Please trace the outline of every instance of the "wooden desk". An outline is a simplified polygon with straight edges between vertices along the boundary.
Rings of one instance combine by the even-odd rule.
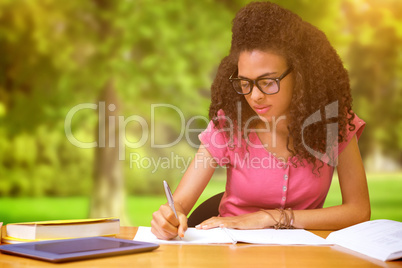
[[[217,267],[221,268],[230,267],[252,268],[259,267],[332,267],[337,268],[342,267],[402,267],[402,261],[384,262],[371,258],[337,246],[281,246],[242,244],[233,245],[226,244],[222,245],[162,245],[156,250],[151,252],[104,258],[80,261],[60,264],[53,264],[36,260],[4,254],[0,254],[0,268],[11,267],[78,267],[137,267],[141,268],[150,267],[186,267]],[[138,228],[135,227],[121,227],[121,231],[117,238],[129,239],[132,240]],[[326,238],[330,231],[311,231],[322,237]]]

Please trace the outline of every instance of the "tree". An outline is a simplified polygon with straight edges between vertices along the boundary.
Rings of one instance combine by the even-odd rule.
[[[51,0],[45,2],[16,0],[0,2],[2,11],[0,19],[1,47],[1,70],[4,75],[0,81],[2,118],[1,138],[3,158],[0,173],[2,178],[17,178],[5,181],[2,193],[9,195],[32,195],[51,194],[55,195],[88,192],[90,184],[82,182],[88,181],[92,170],[91,166],[95,167],[95,189],[105,189],[97,186],[99,177],[105,178],[108,170],[98,168],[107,164],[100,155],[107,156],[113,162],[112,157],[97,150],[76,148],[65,139],[63,125],[66,114],[77,104],[96,101],[109,81],[114,80],[115,102],[122,98],[127,105],[119,109],[121,116],[134,113],[149,119],[149,108],[152,103],[165,102],[180,107],[188,117],[202,113],[207,114],[208,98],[206,93],[217,62],[228,50],[229,42],[219,42],[220,38],[226,39],[230,38],[230,30],[226,27],[230,22],[229,13],[225,11],[223,6],[208,2],[199,3],[156,1],[110,1],[62,2]],[[93,141],[96,131],[96,112],[83,111],[73,117],[71,128],[73,135],[85,141]],[[15,152],[16,143],[33,141],[27,176],[17,172],[27,170],[25,159],[14,161],[25,154]],[[49,134],[54,132],[58,139],[52,146],[49,156],[45,155]],[[32,181],[31,177],[39,177],[37,165],[45,165],[46,179]],[[155,152],[147,147],[139,149],[149,155],[164,154],[169,150]],[[133,126],[126,131],[134,138],[141,135]],[[123,170],[116,172],[115,181],[123,182]],[[181,132],[177,127],[170,127],[171,132]],[[71,181],[77,181],[86,187],[78,187]],[[30,188],[38,188],[39,192],[26,192]],[[207,13],[199,13],[199,10],[212,10]],[[94,159],[85,152],[95,153]],[[58,163],[57,169],[52,169],[53,163]],[[66,172],[66,166],[72,166],[70,172]],[[12,150],[12,154],[7,154],[6,148]],[[223,23],[227,30],[222,32]],[[121,214],[118,209],[112,213]],[[138,174],[142,177],[150,174]],[[183,102],[184,97],[190,101]],[[22,145],[23,151],[28,147]]]

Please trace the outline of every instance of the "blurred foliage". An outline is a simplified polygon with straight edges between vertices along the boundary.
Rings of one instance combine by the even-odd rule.
[[[344,56],[350,75],[356,113],[362,116],[367,123],[367,129],[360,142],[362,150],[364,155],[379,148],[387,155],[402,164],[402,42],[402,1],[379,1],[371,0],[357,5],[344,1],[342,8],[348,28],[344,28],[348,39],[348,50]]]
[[[148,122],[149,135],[153,132],[157,143],[169,143],[181,135],[180,113],[167,107],[155,109],[155,123],[151,130],[152,104],[165,103],[173,105],[182,112],[186,123],[194,116],[208,117],[209,88],[219,62],[229,51],[231,35],[231,21],[238,9],[250,1],[131,0],[117,1],[98,0],[76,1],[41,0],[0,0],[0,196],[66,196],[89,194],[92,184],[95,150],[76,148],[65,138],[64,121],[67,114],[74,106],[84,103],[96,103],[104,84],[113,80],[122,104],[119,110],[123,118],[138,114]],[[277,1],[279,4],[292,10],[324,31],[341,55],[350,73],[356,113],[368,123],[362,142],[363,157],[370,154],[373,141],[398,162],[402,163],[402,91],[402,50],[402,7],[400,1],[359,0],[315,0]],[[185,140],[169,148],[152,149],[149,136],[146,145],[136,149],[126,148],[124,164],[127,189],[130,194],[160,193],[159,183],[163,178],[174,182],[182,176],[183,167],[172,164],[154,172],[154,165],[147,168],[130,163],[130,157],[171,161],[177,156],[188,162],[195,150]],[[85,142],[95,141],[98,110],[85,109],[76,114],[72,121],[72,133],[78,139]],[[139,141],[146,131],[139,123],[130,122],[124,134],[130,142]],[[190,127],[201,129],[206,125],[205,120],[196,119]],[[190,134],[192,142],[196,143],[197,132]]]

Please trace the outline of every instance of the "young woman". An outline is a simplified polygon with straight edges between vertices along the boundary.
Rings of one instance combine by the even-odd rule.
[[[187,215],[208,183],[217,165],[227,166],[226,189],[219,208],[220,215],[202,222],[197,228],[206,229],[220,227],[243,229],[277,228],[337,229],[346,227],[370,219],[370,205],[365,173],[357,142],[366,124],[353,113],[348,75],[339,57],[322,32],[293,13],[269,2],[256,2],[248,5],[239,11],[233,22],[231,51],[221,62],[212,87],[210,114],[211,122],[206,130],[200,134],[201,145],[193,161],[184,175],[174,194],[174,198],[178,219],[166,204],[153,214],[152,231],[159,239],[171,239],[178,235],[182,237],[187,229]],[[342,204],[334,207],[322,208],[336,167],[342,194]]]

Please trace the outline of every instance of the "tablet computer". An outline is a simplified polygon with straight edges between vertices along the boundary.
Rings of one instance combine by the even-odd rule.
[[[94,258],[127,254],[154,250],[160,246],[158,244],[128,240],[106,237],[89,237],[85,238],[58,240],[34,242],[4,245],[0,246],[0,252],[4,253],[17,255],[53,262],[63,262]]]

